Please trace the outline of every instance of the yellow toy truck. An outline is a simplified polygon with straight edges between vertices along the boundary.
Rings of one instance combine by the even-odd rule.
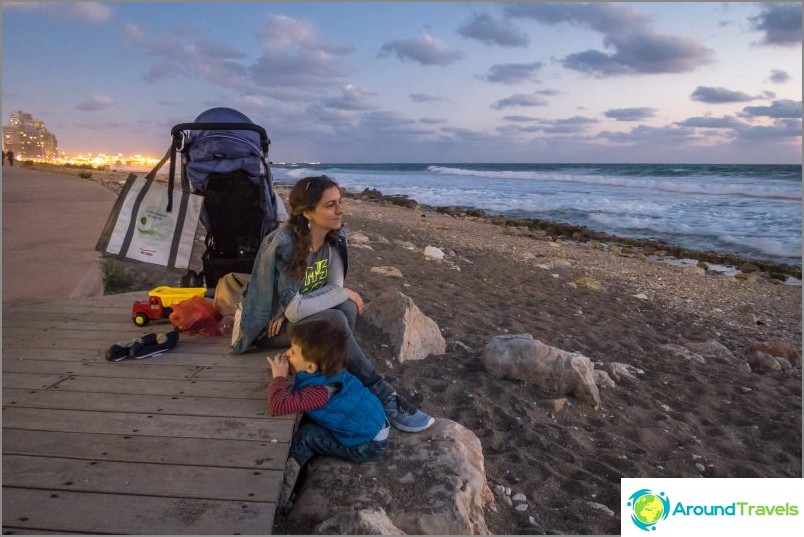
[[[207,291],[207,287],[196,287],[180,288],[165,286],[159,286],[149,291],[149,296],[147,301],[137,301],[133,303],[132,310],[132,319],[135,325],[142,327],[147,325],[151,320],[168,319],[174,305],[189,299],[195,296],[204,297]]]

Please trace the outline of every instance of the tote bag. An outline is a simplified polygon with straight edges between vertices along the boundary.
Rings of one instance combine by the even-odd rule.
[[[204,198],[183,188],[174,190],[165,184],[155,182],[153,172],[144,178],[132,173],[128,177],[103,230],[95,249],[109,255],[184,270],[188,268],[198,222]]]

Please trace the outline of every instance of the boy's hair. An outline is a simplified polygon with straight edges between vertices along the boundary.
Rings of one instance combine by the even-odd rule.
[[[330,378],[345,368],[346,354],[346,337],[334,324],[325,320],[315,320],[293,325],[289,330],[290,342],[297,344],[301,349],[304,359],[317,365],[321,374]]]

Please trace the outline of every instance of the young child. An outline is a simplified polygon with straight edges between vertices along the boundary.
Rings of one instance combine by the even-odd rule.
[[[306,417],[293,438],[289,455],[302,467],[316,455],[331,455],[361,463],[378,458],[385,453],[390,426],[380,400],[354,376],[344,369],[346,354],[346,338],[332,323],[322,319],[294,325],[290,332],[291,348],[284,353],[267,359],[273,378],[268,389],[269,410],[273,416],[304,412]],[[288,389],[287,376],[291,367],[295,373],[292,389]]]

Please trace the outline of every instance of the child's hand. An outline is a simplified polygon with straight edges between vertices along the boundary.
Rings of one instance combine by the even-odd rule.
[[[285,352],[272,357],[268,355],[266,359],[270,368],[272,373],[272,377],[287,377],[289,372],[289,366]]]

